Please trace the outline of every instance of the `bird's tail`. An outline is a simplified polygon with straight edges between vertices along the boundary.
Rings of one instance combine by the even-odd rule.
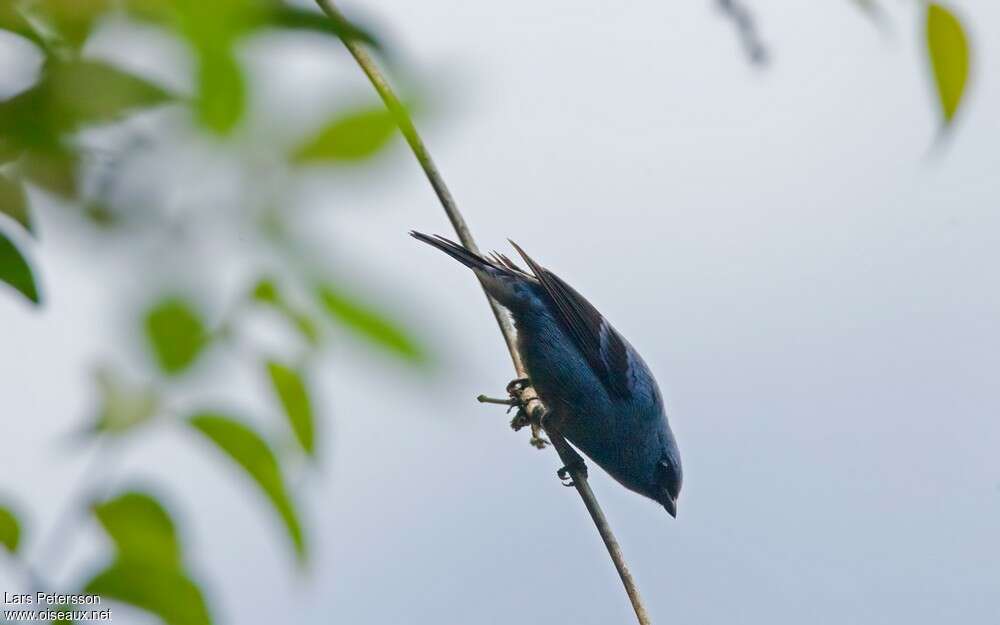
[[[502,305],[509,307],[530,295],[527,283],[533,282],[534,278],[522,270],[504,255],[495,252],[487,256],[480,255],[455,242],[440,236],[431,236],[411,230],[411,236],[440,250],[472,269],[489,295]]]
[[[410,231],[411,236],[440,250],[467,266],[473,269],[490,269],[494,268],[492,264],[484,258],[461,245],[448,239],[438,235],[432,236],[414,231]]]

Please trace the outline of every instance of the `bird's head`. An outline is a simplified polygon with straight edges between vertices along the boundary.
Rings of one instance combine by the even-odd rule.
[[[655,500],[662,504],[669,514],[676,519],[677,511],[677,503],[682,485],[683,475],[679,458],[671,458],[667,457],[658,463],[656,469],[656,487]]]

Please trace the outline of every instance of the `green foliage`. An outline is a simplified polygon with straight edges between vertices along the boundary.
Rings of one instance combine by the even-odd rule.
[[[317,286],[316,294],[327,313],[336,321],[349,330],[361,337],[404,359],[413,362],[422,362],[427,358],[424,350],[401,328],[378,313],[335,289],[330,283]]]
[[[267,306],[281,314],[302,336],[308,344],[314,347],[319,345],[321,339],[320,332],[312,318],[305,312],[289,304],[283,296],[274,281],[267,279],[261,279],[256,284],[251,294],[252,299],[260,304]]]
[[[145,387],[135,387],[128,385],[114,375],[110,370],[102,369],[97,372],[97,384],[100,395],[100,409],[93,430],[100,433],[120,434],[131,430],[135,427],[147,422],[155,415],[160,406],[160,399],[155,390]]]
[[[78,59],[68,60],[53,59],[48,62],[39,82],[28,90],[0,104],[0,132],[11,145],[21,149],[52,151],[62,146],[59,135],[77,130],[84,125],[114,121],[135,110],[160,104],[171,100],[172,96],[162,88],[104,62]]]
[[[170,101],[174,97],[161,87],[104,62],[87,60],[74,60],[66,62],[54,64],[39,87],[44,90],[54,127],[75,128],[85,124],[113,121],[132,111],[157,105]]]
[[[0,230],[0,281],[4,282],[11,286],[34,304],[39,304],[40,300],[33,273],[29,264],[16,246],[4,233]]]
[[[44,41],[32,27],[25,17],[24,12],[18,4],[12,0],[0,0],[0,29],[7,30],[23,37],[31,41],[40,46],[44,46]]]
[[[298,163],[356,161],[372,156],[389,143],[396,130],[396,123],[391,113],[383,107],[374,108],[337,117],[322,128],[316,136],[299,147],[295,152],[293,158]]]
[[[277,305],[282,304],[283,300],[276,284],[271,279],[260,279],[252,290],[251,297],[258,302],[273,305]]]
[[[116,556],[112,564],[97,574],[85,584],[84,591],[132,605],[157,615],[167,624],[184,625],[210,624],[211,619],[199,586],[184,571],[182,553],[173,522],[166,510],[154,497],[146,493],[130,491],[94,505],[92,511],[115,545]]]
[[[53,19],[55,28],[69,45],[75,48],[80,48],[88,37],[96,20],[110,8],[111,0],[44,0],[43,4]]]
[[[0,174],[0,213],[4,214],[17,222],[27,231],[34,233],[28,209],[27,198],[21,182]]]
[[[177,539],[173,522],[163,507],[150,495],[137,492],[127,492],[111,500],[96,504],[93,508],[93,512],[115,544],[120,561],[128,561],[144,566],[172,570],[179,569],[181,565],[181,551]]]
[[[926,31],[927,49],[945,124],[951,122],[957,112],[962,100],[970,70],[970,50],[967,38],[961,23],[955,15],[942,5],[935,3],[928,3],[926,14]]]
[[[308,391],[300,373],[275,361],[271,361],[266,364],[272,387],[280,401],[294,434],[305,452],[310,455],[314,455],[314,421],[313,410]]]
[[[79,165],[79,156],[71,150],[59,147],[49,150],[31,150],[25,153],[18,164],[18,169],[27,179],[48,191],[67,199],[74,199],[79,189],[78,169]]]
[[[17,518],[12,511],[7,508],[0,506],[0,543],[9,553],[16,553],[18,549],[20,540],[20,525]]]
[[[225,135],[234,129],[243,115],[246,105],[246,89],[242,71],[234,55],[232,47],[216,42],[196,46],[198,63],[197,76],[198,93],[197,112],[199,122],[208,129],[220,135]]]
[[[168,625],[210,625],[212,621],[201,592],[196,584],[182,571],[143,564],[137,562],[122,560],[114,563],[91,579],[84,587],[84,592],[127,603],[157,615]]]
[[[205,436],[241,467],[260,488],[269,500],[282,519],[300,562],[304,561],[307,556],[303,532],[296,512],[287,491],[278,461],[270,446],[258,434],[242,423],[226,416],[214,413],[199,413],[188,419],[191,426]]]
[[[171,297],[159,302],[147,313],[145,323],[146,334],[151,345],[158,364],[165,373],[172,375],[182,372],[192,364],[207,344],[208,335],[201,319],[190,304],[182,299]]]

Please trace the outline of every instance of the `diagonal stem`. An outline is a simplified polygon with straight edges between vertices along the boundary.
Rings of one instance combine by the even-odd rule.
[[[357,38],[341,35],[342,42],[366,75],[392,115],[434,190],[461,243],[471,251],[478,252],[473,236],[450,192],[407,112],[375,62]],[[625,562],[621,549],[601,508],[590,487],[585,473],[580,470],[579,456],[560,434],[549,431],[549,436],[560,458],[569,471],[577,491],[584,502],[618,572],[635,612],[639,625],[650,625],[650,620],[633,579]],[[512,322],[499,305],[487,295],[487,299],[502,333],[518,377],[527,378],[527,372],[515,342],[515,331]],[[315,0],[323,12],[339,25],[348,23],[332,0]],[[527,405],[534,391],[529,386],[521,396]],[[536,409],[543,410],[538,401]]]

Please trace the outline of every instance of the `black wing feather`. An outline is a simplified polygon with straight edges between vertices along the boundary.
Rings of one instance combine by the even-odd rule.
[[[628,370],[629,364],[626,344],[620,335],[610,325],[595,307],[579,293],[555,274],[537,264],[514,242],[510,241],[534,274],[553,304],[558,317],[592,368],[597,372],[609,393],[620,398],[627,398],[631,396]],[[606,344],[602,347],[602,328],[606,328]],[[505,257],[505,264],[514,265]]]

